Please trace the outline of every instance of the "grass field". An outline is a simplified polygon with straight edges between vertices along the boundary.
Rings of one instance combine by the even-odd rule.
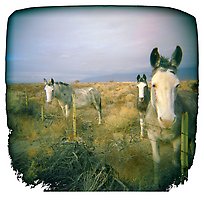
[[[56,99],[50,104],[46,106],[45,99],[44,84],[15,84],[7,86],[7,108],[8,126],[10,130],[9,141],[9,151],[13,168],[17,173],[18,177],[31,186],[42,183],[46,186],[45,190],[60,191],[122,191],[126,190],[141,191],[145,191],[154,190],[153,183],[153,166],[150,143],[147,138],[140,140],[140,131],[138,113],[136,106],[137,89],[135,83],[131,82],[108,82],[104,83],[77,83],[73,84],[73,88],[92,86],[96,88],[101,92],[102,100],[102,113],[103,121],[102,125],[98,125],[97,112],[93,107],[77,110],[77,141],[71,141],[67,139],[73,134],[72,125],[72,113],[67,121],[63,116],[61,109]],[[169,144],[161,145],[162,167],[162,181],[161,186],[162,190],[167,190],[175,181],[175,173],[171,164],[172,148]],[[182,81],[180,90],[192,90],[193,81]]]

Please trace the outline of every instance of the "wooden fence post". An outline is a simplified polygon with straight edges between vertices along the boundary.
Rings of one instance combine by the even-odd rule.
[[[42,123],[44,120],[44,98],[43,97],[44,93],[42,91],[41,98],[41,117]]]
[[[28,97],[26,89],[24,92],[25,94],[25,104],[27,110],[28,108]]]
[[[72,102],[73,106],[72,104],[73,108],[73,137],[76,138],[77,137],[76,122],[76,104],[75,97],[75,93],[73,93],[72,96]]]
[[[188,178],[188,113],[186,112],[182,114],[182,118],[181,131],[181,178],[182,184],[184,184],[184,180],[187,180]]]

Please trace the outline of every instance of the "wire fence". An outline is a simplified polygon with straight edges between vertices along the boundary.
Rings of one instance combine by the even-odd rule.
[[[184,184],[184,180],[188,180],[188,159],[189,155],[188,142],[188,128],[189,130],[188,124],[189,120],[188,118],[188,114],[187,112],[182,114],[181,133],[181,149],[180,153],[181,171],[181,183]],[[73,140],[77,140],[77,114],[76,109],[75,94],[73,94],[72,97],[72,107],[73,111],[72,116],[72,135],[73,136],[66,139],[70,140],[70,138]],[[40,105],[40,118],[42,122],[46,122],[44,121],[49,118],[49,116],[45,114],[45,105],[44,92],[41,92],[40,97],[40,101],[38,102]],[[26,90],[21,94],[23,95],[19,95],[19,98],[24,99],[24,105],[26,110],[28,111],[32,103],[31,104],[30,99],[33,97],[29,96],[27,90]],[[127,159],[125,156],[123,159]]]

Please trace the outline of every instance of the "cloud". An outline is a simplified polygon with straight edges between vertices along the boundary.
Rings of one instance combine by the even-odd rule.
[[[183,60],[184,65],[194,65],[196,62],[195,48],[196,32],[195,22],[187,15],[179,15],[179,12],[164,12],[158,9],[153,9],[133,8],[129,9],[125,8],[95,8],[85,9],[67,8],[52,10],[54,9],[38,12],[32,11],[32,13],[26,12],[23,15],[23,11],[11,18],[12,25],[8,27],[8,54],[7,59],[12,61],[7,65],[15,80],[19,79],[26,82],[28,78],[22,78],[26,73],[36,72],[36,82],[44,72],[58,76],[66,74],[69,79],[80,79],[81,77],[90,76],[107,75],[116,72],[124,73],[137,71],[137,69],[152,70],[149,66],[149,56],[151,51],[154,47],[158,47],[163,55],[170,56],[176,45],[180,44],[183,48],[185,52]],[[185,55],[191,55],[191,60]]]

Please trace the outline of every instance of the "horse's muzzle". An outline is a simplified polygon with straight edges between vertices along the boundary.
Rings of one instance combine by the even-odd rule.
[[[171,128],[176,121],[176,117],[175,117],[171,119],[165,119],[161,117],[159,117],[159,120],[160,124],[163,128],[167,128],[167,129]]]
[[[46,101],[47,104],[51,104],[52,101]]]
[[[139,98],[139,102],[144,102],[144,98]]]

